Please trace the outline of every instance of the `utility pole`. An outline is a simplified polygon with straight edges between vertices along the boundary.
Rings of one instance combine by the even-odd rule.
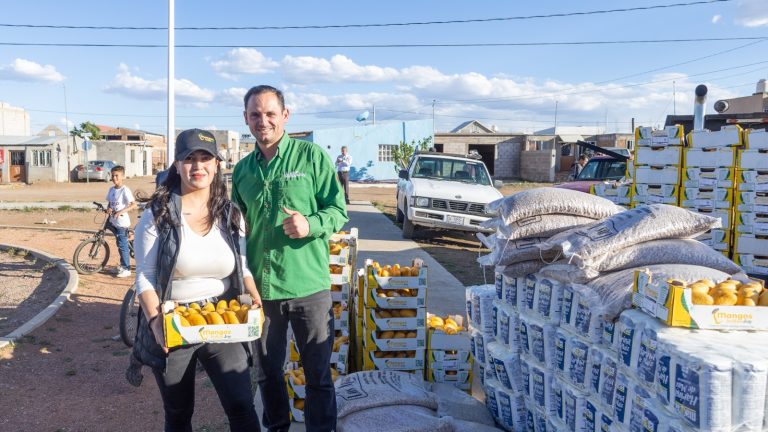
[[[556,151],[557,149],[557,122],[558,106],[558,102],[556,99],[555,104],[554,127],[553,136],[554,134],[553,143],[553,147]]]
[[[436,99],[433,99],[432,102],[432,131],[433,139],[434,141],[435,127],[435,111]]]
[[[167,103],[167,146],[166,169],[170,168],[174,156],[175,144],[175,126],[174,122],[175,118],[174,87],[174,76],[175,64],[174,47],[175,43],[174,32],[174,15],[175,13],[174,0],[168,0],[168,52]]]
[[[64,83],[62,83],[64,98],[65,117],[66,139],[67,146],[66,150],[67,160],[67,170],[68,174],[71,171],[69,153],[70,155],[69,149],[70,141],[69,143],[70,135],[70,131],[68,121],[68,115],[67,100],[66,87]],[[73,146],[74,148],[73,153],[77,153],[77,145],[75,140],[72,136],[73,142]],[[71,175],[68,175],[67,180],[69,183]]]
[[[676,115],[676,93],[675,82],[673,79],[673,115]]]

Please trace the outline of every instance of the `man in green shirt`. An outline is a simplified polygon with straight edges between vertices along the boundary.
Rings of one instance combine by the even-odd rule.
[[[247,259],[259,291],[266,319],[262,336],[256,343],[257,361],[257,378],[264,405],[263,424],[270,431],[288,431],[290,424],[288,396],[283,371],[287,342],[287,329],[289,322],[295,336],[306,378],[305,421],[307,431],[333,431],[336,427],[336,407],[334,386],[329,368],[334,336],[332,304],[330,292],[329,255],[328,238],[348,221],[343,192],[336,178],[335,169],[328,154],[316,144],[290,138],[283,128],[289,117],[282,92],[273,87],[261,85],[250,89],[244,97],[244,118],[257,144],[257,149],[237,164],[233,172],[232,200],[241,207],[247,222]]]

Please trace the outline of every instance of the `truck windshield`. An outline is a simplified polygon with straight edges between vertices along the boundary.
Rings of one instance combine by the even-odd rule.
[[[484,185],[491,185],[490,177],[485,166],[482,162],[469,161],[454,159],[449,159],[422,157],[417,159],[412,172],[412,178],[429,178],[463,182]]]

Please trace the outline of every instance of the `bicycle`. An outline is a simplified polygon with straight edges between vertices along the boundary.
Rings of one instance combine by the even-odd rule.
[[[129,347],[132,347],[135,339],[138,325],[138,315],[140,312],[140,308],[135,283],[128,290],[125,295],[121,306],[119,327],[121,340]]]
[[[101,203],[93,202],[98,211],[105,214],[104,220],[100,229],[91,237],[87,238],[80,243],[75,250],[73,258],[73,264],[79,274],[92,274],[101,271],[106,265],[109,260],[110,254],[110,247],[106,237],[107,228],[109,220],[108,210]],[[134,249],[133,242],[134,230],[128,227],[127,231],[130,256],[134,258]]]

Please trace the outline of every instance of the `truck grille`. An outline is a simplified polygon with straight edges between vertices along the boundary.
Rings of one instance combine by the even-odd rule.
[[[432,208],[443,210],[448,210],[461,213],[485,215],[484,204],[476,203],[471,203],[459,201],[432,199],[431,204]]]

